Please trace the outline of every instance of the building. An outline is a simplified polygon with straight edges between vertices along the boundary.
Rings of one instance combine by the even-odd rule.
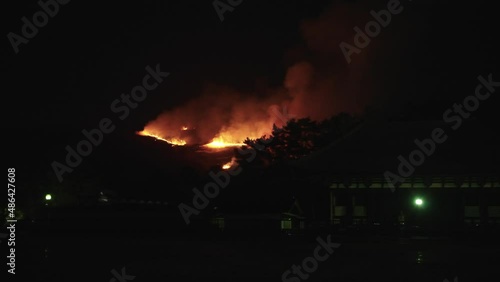
[[[402,225],[454,230],[466,227],[500,228],[500,158],[498,133],[481,126],[477,120],[468,120],[455,131],[442,121],[425,121],[409,122],[366,122],[337,143],[310,155],[295,163],[294,166],[310,178],[320,182],[327,192],[329,199],[329,223],[335,226],[371,226],[375,225],[386,226]],[[388,172],[401,176],[405,180],[397,183],[392,190],[388,180]],[[441,143],[433,141],[434,147],[429,142],[436,133],[441,133]],[[427,144],[427,148],[421,147],[423,143]]]

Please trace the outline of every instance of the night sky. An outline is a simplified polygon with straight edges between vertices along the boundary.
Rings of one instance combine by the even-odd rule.
[[[106,148],[118,148],[124,140],[166,110],[174,109],[200,96],[208,86],[228,87],[249,96],[256,95],[269,89],[278,89],[287,83],[287,71],[293,64],[309,62],[318,74],[335,78],[335,96],[321,106],[334,113],[352,110],[345,101],[355,99],[358,115],[370,110],[396,117],[412,111],[425,115],[427,119],[440,119],[444,110],[473,92],[478,76],[498,73],[498,24],[494,8],[478,2],[440,3],[425,1],[402,2],[403,12],[392,16],[391,22],[360,53],[352,55],[352,64],[347,64],[338,44],[343,41],[353,45],[354,26],[362,27],[372,19],[370,11],[386,8],[388,1],[290,1],[245,1],[231,12],[225,12],[222,23],[211,1],[186,2],[180,1],[148,1],[143,3],[97,4],[74,2],[59,6],[59,12],[26,44],[20,44],[17,55],[6,36],[2,47],[5,84],[3,130],[12,149],[7,151],[9,160],[32,170],[49,171],[51,161],[64,157],[66,145],[73,145],[82,139],[81,130],[96,128],[102,118],[111,118],[116,129],[96,151],[106,156]],[[145,67],[158,65],[171,75],[155,89],[122,121],[110,109],[110,104],[140,82],[146,73]],[[4,10],[3,18],[5,31],[21,34],[22,16],[30,18],[40,7],[34,2],[24,1]],[[489,128],[496,128],[496,97],[494,96],[474,114]],[[312,106],[305,113],[313,113],[319,110]],[[88,157],[99,163],[99,155]]]

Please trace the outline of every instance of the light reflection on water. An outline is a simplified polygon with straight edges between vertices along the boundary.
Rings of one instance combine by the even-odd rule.
[[[416,263],[418,264],[422,264],[424,261],[424,256],[422,251],[417,251],[416,254]]]

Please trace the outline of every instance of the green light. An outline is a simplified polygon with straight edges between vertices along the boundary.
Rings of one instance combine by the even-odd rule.
[[[45,196],[45,200],[50,201],[52,198],[51,194],[46,194]]]
[[[422,206],[423,204],[423,200],[421,198],[417,198],[416,200],[415,198],[415,204],[418,206]]]

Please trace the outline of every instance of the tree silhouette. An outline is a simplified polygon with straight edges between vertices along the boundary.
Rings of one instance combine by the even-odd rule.
[[[314,121],[308,118],[296,119],[289,120],[286,125],[280,128],[274,125],[271,136],[263,136],[257,139],[246,139],[243,143],[255,149],[257,156],[257,164],[282,162],[289,160],[295,160],[307,155],[330,144],[343,136],[351,130],[359,123],[359,120],[348,114],[342,113],[338,115],[320,122]]]

